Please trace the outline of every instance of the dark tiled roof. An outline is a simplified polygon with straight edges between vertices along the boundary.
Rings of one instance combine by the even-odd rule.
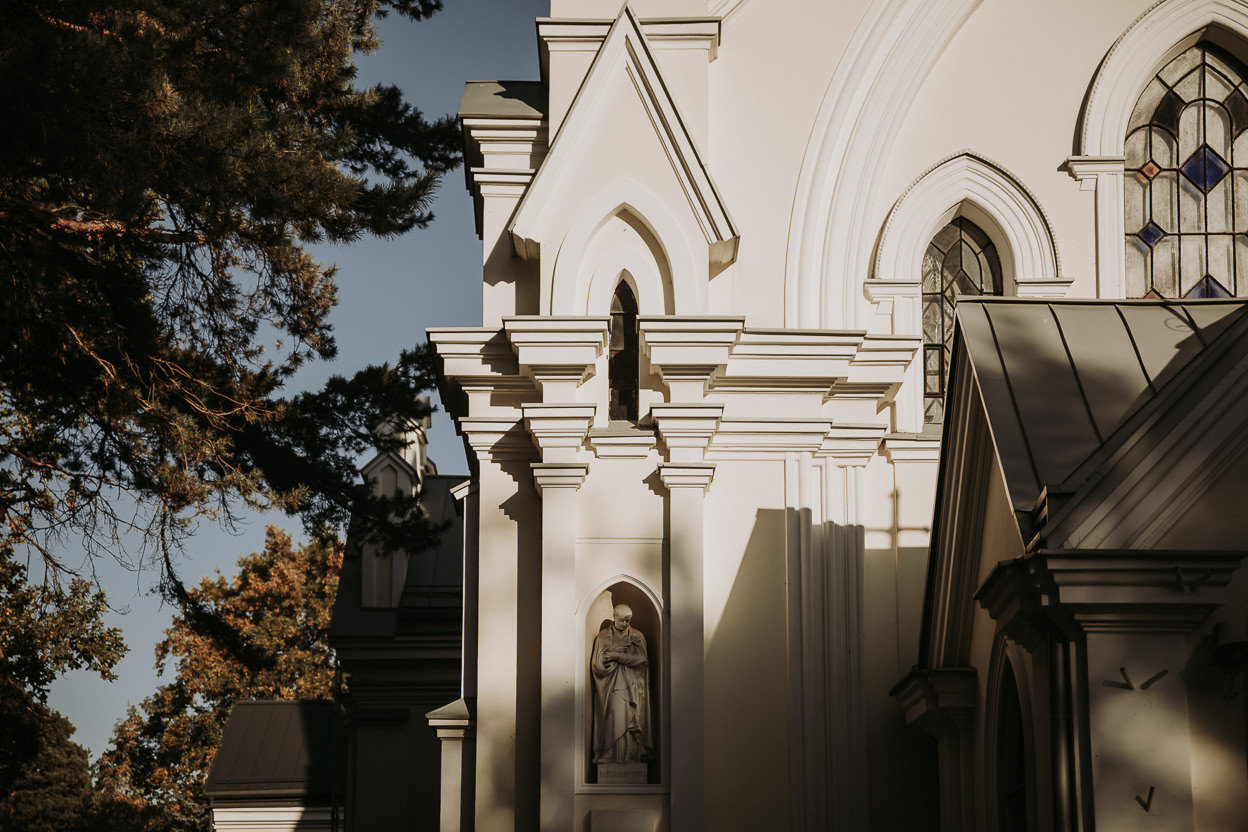
[[[241,701],[234,704],[204,789],[208,798],[253,797],[329,797],[336,783],[341,788],[342,763],[345,759],[338,716],[333,703],[321,701],[269,701]]]

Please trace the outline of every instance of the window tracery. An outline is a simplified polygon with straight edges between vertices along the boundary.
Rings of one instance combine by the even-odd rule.
[[[939,423],[943,421],[944,396],[952,350],[953,319],[957,295],[1000,295],[1002,291],[1002,269],[995,245],[984,231],[965,217],[957,217],[935,234],[924,255],[922,271],[922,315],[923,319],[925,396],[924,407],[925,423]]]
[[[1248,295],[1248,152],[1248,72],[1243,63],[1215,45],[1203,40],[1180,54],[1165,65],[1142,91],[1129,121],[1125,145],[1126,173],[1124,180],[1126,248],[1126,293],[1128,297],[1223,297]]]

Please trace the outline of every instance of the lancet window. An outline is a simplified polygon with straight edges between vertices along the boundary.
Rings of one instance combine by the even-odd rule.
[[[1248,141],[1248,72],[1243,63],[1210,42],[1199,42],[1168,62],[1143,90],[1130,119],[1125,145],[1126,173],[1124,177],[1127,293],[1128,297],[1220,297],[1248,295]]]
[[[934,236],[924,255],[922,271],[922,305],[924,345],[925,403],[925,422],[938,423],[943,421],[944,396],[952,347],[953,319],[957,295],[999,295],[1002,291],[1002,271],[999,257],[993,242],[983,230],[965,217],[957,217]]]
[[[637,299],[628,283],[621,279],[612,299],[609,334],[610,339],[608,373],[610,396],[608,415],[609,420],[625,420],[634,422],[638,421],[639,399],[639,340],[637,324],[638,306]]]

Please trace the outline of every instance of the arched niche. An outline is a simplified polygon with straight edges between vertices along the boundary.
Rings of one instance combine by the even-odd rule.
[[[917,178],[892,208],[885,224],[875,259],[874,278],[885,281],[915,281],[922,273],[923,255],[936,232],[958,216],[964,216],[990,236],[1001,260],[1004,294],[1025,294],[1028,283],[1050,285],[1059,279],[1060,262],[1050,223],[1033,194],[1015,177],[995,162],[968,150],[939,162]]]
[[[1035,714],[1032,698],[1031,675],[1029,671],[1026,650],[1010,641],[1001,633],[997,633],[988,667],[984,741],[988,812],[1000,830],[1026,830],[1026,819],[1036,817],[1038,795],[1037,769],[1041,762],[1035,743]]]
[[[1115,157],[1123,155],[1128,122],[1141,93],[1158,70],[1183,51],[1201,40],[1210,41],[1244,59],[1248,55],[1248,7],[1238,0],[1161,0],[1137,18],[1111,47],[1093,79],[1081,116],[1080,155],[1092,157]]]
[[[661,790],[666,780],[666,762],[668,757],[666,720],[666,648],[663,608],[657,596],[644,584],[629,576],[619,575],[605,582],[585,597],[578,615],[578,628],[581,636],[580,665],[578,672],[578,767],[581,786],[593,791],[641,792]],[[600,783],[591,748],[593,733],[594,693],[589,667],[595,638],[612,624],[614,607],[626,604],[633,612],[632,626],[646,638],[649,662],[651,732],[655,745],[653,757],[649,762],[645,783],[625,784]]]
[[[564,238],[554,264],[549,296],[544,299],[550,315],[605,315],[622,272],[629,272],[642,315],[694,315],[707,313],[706,286],[709,264],[706,251],[699,261],[686,230],[662,202],[648,190],[632,180],[616,180],[586,202]]]

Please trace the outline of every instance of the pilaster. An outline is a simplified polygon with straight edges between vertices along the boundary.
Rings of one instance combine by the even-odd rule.
[[[441,803],[439,819],[439,832],[463,832],[473,827],[472,816],[475,793],[473,744],[475,740],[475,720],[471,711],[471,700],[463,698],[426,714],[430,726],[435,732],[441,748]]]
[[[1124,190],[1125,158],[1117,156],[1072,156],[1067,159],[1067,170],[1079,182],[1080,191],[1095,191],[1095,242],[1098,297],[1113,299],[1126,298],[1125,271]]]
[[[1056,627],[1066,633],[1077,648],[1083,673],[1074,673],[1067,701],[1075,703],[1076,720],[1086,731],[1068,739],[1091,771],[1096,829],[1138,828],[1145,818],[1159,829],[1194,829],[1190,734],[1185,673],[1188,655],[1186,636],[1225,602],[1225,587],[1243,557],[1242,553],[1093,550],[1046,550],[996,567],[975,597],[1005,633],[1034,651],[1044,642],[1046,629]]]
[[[911,671],[891,692],[899,701],[908,724],[916,725],[935,737],[938,745],[940,785],[941,829],[945,832],[960,832],[976,828],[975,805],[974,734],[973,723],[978,704],[978,684],[976,668],[943,668]]]
[[[588,465],[569,462],[543,462],[532,464],[534,481],[542,499],[542,547],[541,718],[540,736],[541,784],[540,812],[541,828],[550,832],[570,832],[573,828],[573,804],[576,779],[575,756],[571,751],[575,746],[575,670],[578,666],[574,631],[577,512],[576,493],[588,473]]]
[[[705,789],[704,568],[705,544],[704,511],[705,492],[714,476],[715,465],[699,462],[660,464],[659,475],[668,492],[668,532],[670,559],[671,695],[671,829],[699,832],[705,828]]]

